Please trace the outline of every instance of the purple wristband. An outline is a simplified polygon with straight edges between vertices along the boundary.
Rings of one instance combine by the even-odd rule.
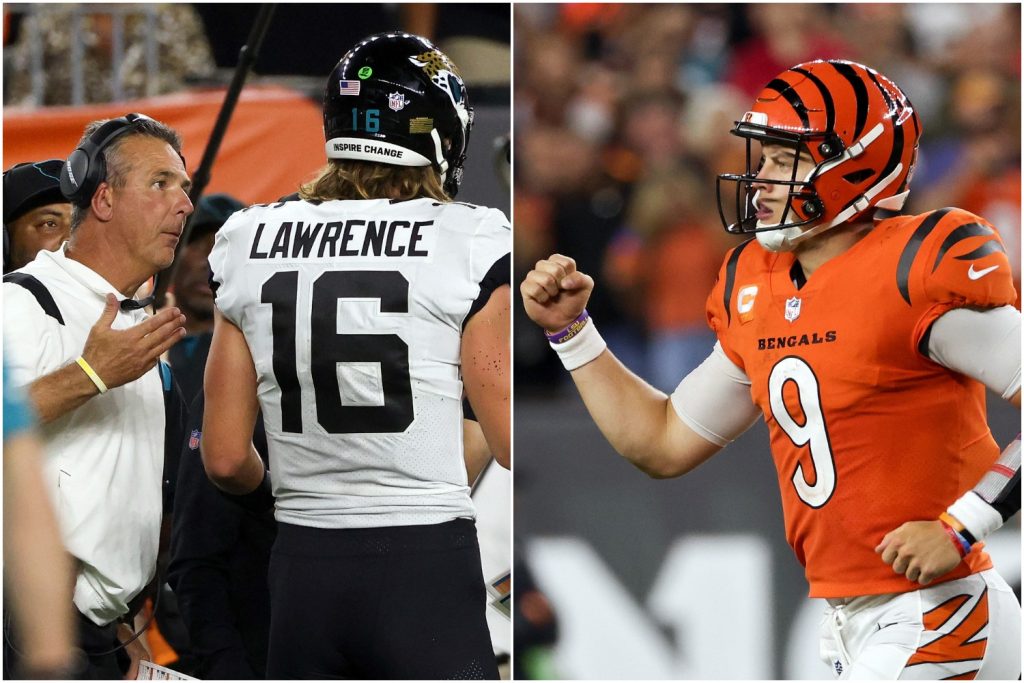
[[[579,316],[566,327],[558,332],[548,334],[545,331],[545,335],[549,342],[556,344],[564,343],[576,336],[586,325],[589,320],[589,313],[585,308]]]

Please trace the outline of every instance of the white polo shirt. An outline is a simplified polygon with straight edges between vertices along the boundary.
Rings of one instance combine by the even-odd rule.
[[[98,625],[106,624],[127,613],[129,603],[155,575],[162,507],[161,484],[164,450],[165,411],[160,370],[156,367],[137,380],[89,399],[85,404],[38,430],[46,445],[48,483],[68,551],[81,562],[74,589],[74,603],[80,611]],[[41,251],[35,260],[17,272],[34,276],[52,296],[60,321],[23,286],[8,282],[3,284],[5,348],[14,385],[23,385],[72,363],[82,352],[90,330],[102,313],[107,292],[123,298],[109,282],[86,266],[65,256],[66,243],[58,252]],[[147,318],[145,311],[119,311],[112,328],[129,328]]]

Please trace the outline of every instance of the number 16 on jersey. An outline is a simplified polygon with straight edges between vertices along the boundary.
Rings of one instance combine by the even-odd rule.
[[[272,305],[273,371],[281,392],[281,425],[284,432],[303,433],[302,398],[297,366],[297,328],[306,320],[310,320],[310,376],[314,390],[317,422],[330,434],[404,432],[414,420],[408,346],[397,334],[377,333],[338,333],[338,300],[378,300],[380,313],[396,314],[409,313],[409,281],[398,271],[326,271],[314,280],[310,316],[298,312],[299,271],[281,271],[266,280],[261,289],[261,303]],[[378,364],[383,405],[365,406],[343,405],[338,370],[338,363]]]

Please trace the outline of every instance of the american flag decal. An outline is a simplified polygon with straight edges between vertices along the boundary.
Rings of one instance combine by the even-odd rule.
[[[339,83],[339,94],[345,96],[345,95],[358,96],[360,93],[360,82],[357,80],[341,80]]]

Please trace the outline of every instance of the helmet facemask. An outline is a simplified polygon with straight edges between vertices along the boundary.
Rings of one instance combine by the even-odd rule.
[[[471,107],[467,107],[462,103],[458,103],[455,108],[463,125],[463,134],[460,146],[450,139],[442,142],[443,151],[442,156],[444,160],[444,169],[441,174],[443,186],[447,194],[452,198],[456,196],[462,181],[464,173],[464,164],[467,156],[470,134],[474,120],[474,111]]]
[[[826,141],[827,134],[793,134],[746,122],[737,122],[733,134],[744,138],[746,146],[746,171],[742,174],[720,174],[717,178],[717,190],[719,214],[725,228],[730,234],[752,234],[773,230],[798,229],[813,223],[822,215],[822,203],[813,181],[822,165],[821,151],[832,154],[824,162],[842,152],[842,143],[834,140]],[[763,165],[763,155],[755,152],[753,142],[781,145],[791,150],[793,155],[792,173],[788,179],[772,179],[757,177]],[[754,188],[754,184],[780,186],[788,189],[786,204],[778,221],[768,224],[757,218],[757,198],[759,191]],[[723,200],[723,183],[734,183],[732,215],[727,217]],[[799,159],[805,153],[816,164],[803,178],[799,177]],[[819,156],[812,152],[813,148],[819,149]]]

